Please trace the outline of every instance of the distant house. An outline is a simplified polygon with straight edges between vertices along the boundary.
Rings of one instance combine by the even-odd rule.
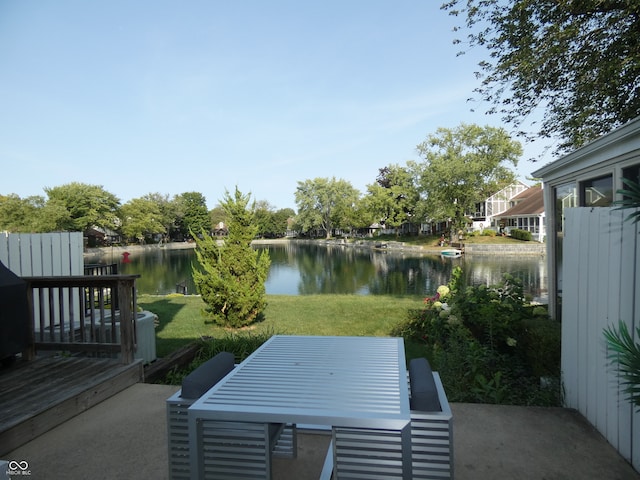
[[[514,206],[514,200],[520,194],[526,191],[529,187],[523,183],[518,181],[495,193],[487,198],[475,204],[475,212],[467,212],[466,216],[468,220],[468,229],[475,231],[481,231],[487,229],[491,229],[497,231],[500,229],[500,215],[509,209]],[[451,227],[451,220],[441,219],[439,220],[431,220],[420,224],[420,233],[427,235],[438,235],[448,233]]]
[[[469,212],[472,220],[472,229],[477,230],[492,229],[499,230],[499,216],[513,206],[512,200],[530,187],[525,184],[518,181],[504,188],[482,201],[476,204],[475,212]]]
[[[112,230],[96,226],[89,228],[84,232],[85,246],[90,248],[102,246],[109,246],[121,242],[122,238],[120,234]]]
[[[534,186],[524,191],[511,199],[510,203],[512,206],[502,213],[494,217],[498,223],[499,227],[504,229],[508,234],[511,229],[516,229],[529,231],[537,242],[543,242],[545,237],[545,212],[543,191],[541,186]]]
[[[213,229],[212,231],[212,235],[215,236],[224,236],[228,235],[228,230],[227,226],[223,222],[219,222]]]

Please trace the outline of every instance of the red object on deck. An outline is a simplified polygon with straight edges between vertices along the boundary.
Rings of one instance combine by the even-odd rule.
[[[129,263],[132,261],[129,258],[130,254],[129,252],[125,252],[122,254],[123,258],[123,263]]]

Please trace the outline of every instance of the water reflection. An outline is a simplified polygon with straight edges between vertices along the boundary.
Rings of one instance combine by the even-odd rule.
[[[461,265],[468,282],[475,284],[495,284],[501,280],[503,273],[509,273],[522,280],[526,291],[535,297],[545,297],[547,292],[546,275],[546,261],[544,257],[508,256],[468,256],[458,259],[446,259],[439,256],[419,256],[406,253],[389,251],[385,252],[362,248],[328,245],[306,245],[288,243],[280,244],[260,245],[256,247],[268,250],[271,258],[271,266],[266,285],[267,294],[307,295],[313,294],[404,295],[426,296],[434,293],[438,286],[449,281],[453,266]],[[123,264],[119,258],[87,258],[84,263],[103,263],[120,262],[120,272],[142,274],[137,283],[140,293],[163,294],[175,292],[177,283],[186,282],[187,293],[197,293],[191,275],[191,264],[196,261],[193,250],[173,250],[159,249],[144,253],[130,254],[131,263]]]

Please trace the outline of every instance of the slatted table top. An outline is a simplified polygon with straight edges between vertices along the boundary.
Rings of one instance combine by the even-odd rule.
[[[241,420],[247,422],[284,422],[400,430],[410,422],[410,412],[403,340],[399,338],[306,336],[278,336],[273,337],[190,407],[190,414],[200,418],[224,420]]]

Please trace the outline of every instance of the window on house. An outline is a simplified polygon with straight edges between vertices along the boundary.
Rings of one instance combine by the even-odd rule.
[[[554,261],[555,267],[556,295],[555,318],[561,321],[562,289],[562,270],[563,248],[564,224],[564,208],[577,207],[577,193],[574,182],[555,187],[554,192],[554,196],[555,208],[553,214],[554,218],[553,231],[548,233],[555,235],[555,256]]]
[[[613,202],[613,176],[610,175],[584,181],[580,183],[581,195],[581,206],[590,207],[603,207],[610,206]]]
[[[572,183],[555,187],[555,210],[554,214],[555,224],[555,230],[556,234],[564,232],[564,209],[578,206],[577,205],[577,198],[575,185]]]
[[[636,184],[640,184],[640,164],[621,169],[622,171],[622,175],[624,179],[628,179],[636,183]],[[626,189],[628,185],[623,185],[622,188]]]

